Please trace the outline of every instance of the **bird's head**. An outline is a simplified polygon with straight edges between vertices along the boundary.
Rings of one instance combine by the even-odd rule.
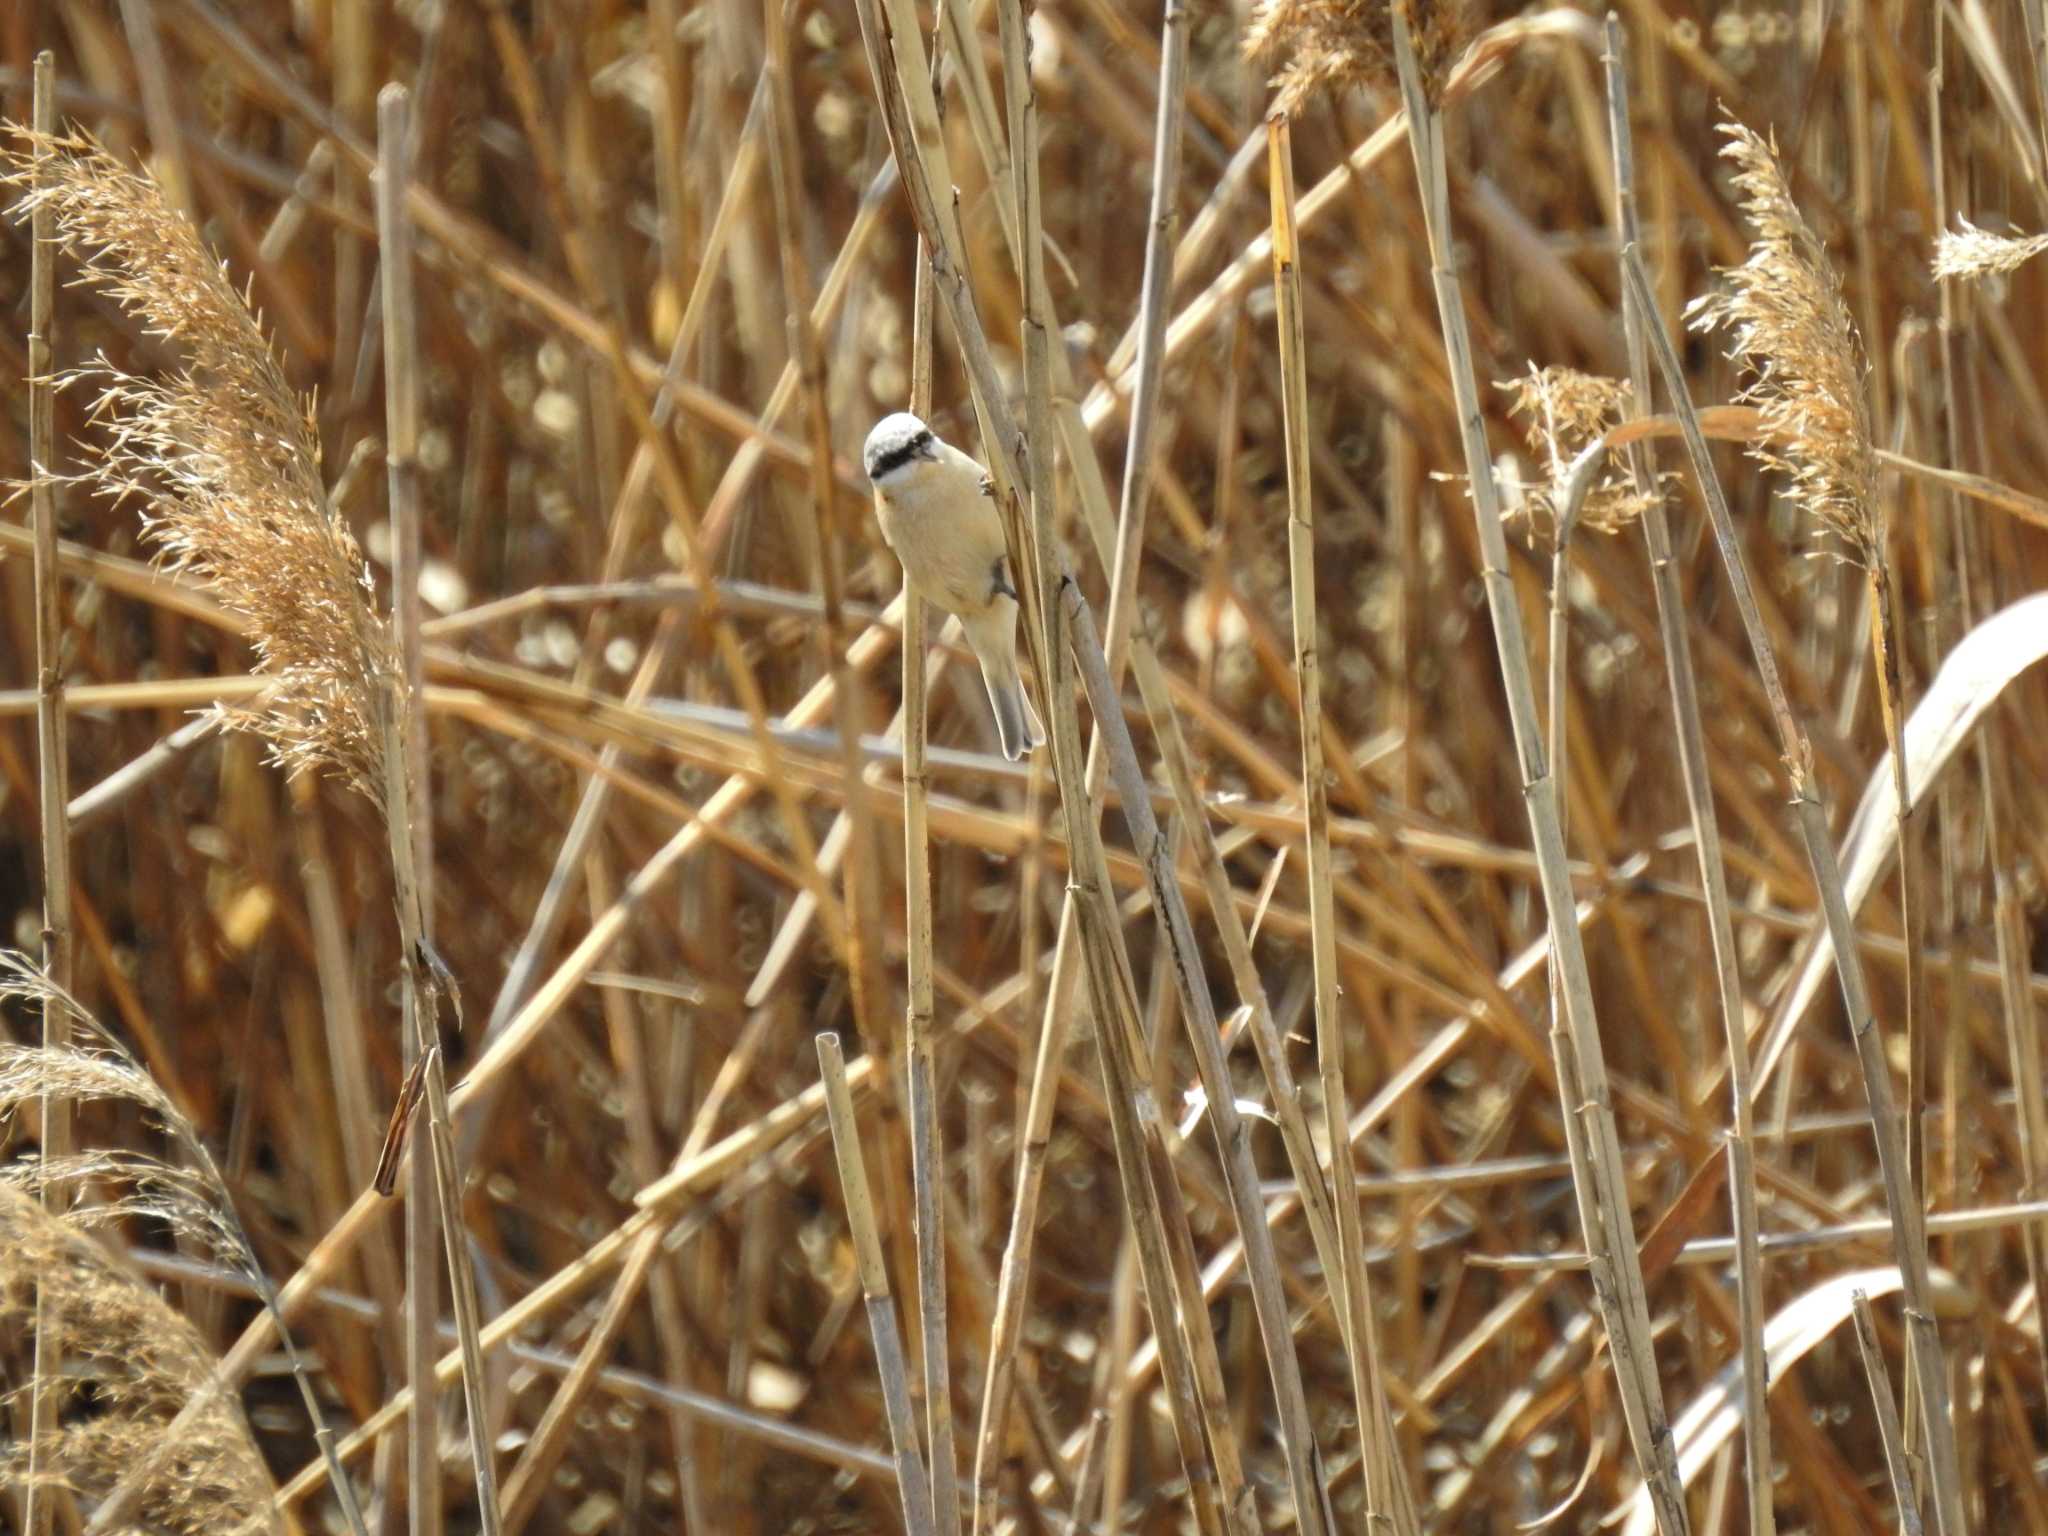
[[[939,460],[938,441],[930,428],[918,417],[905,411],[886,416],[871,430],[863,450],[864,468],[871,482],[880,490],[901,484],[921,468]]]

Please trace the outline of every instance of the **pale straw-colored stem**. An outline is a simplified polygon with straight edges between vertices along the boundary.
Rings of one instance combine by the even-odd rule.
[[[1920,1536],[1923,1528],[1909,1460],[1906,1453],[1898,1409],[1889,1374],[1881,1350],[1873,1310],[1867,1293],[1860,1289],[1852,1292],[1853,1319],[1857,1343],[1870,1387],[1888,1474],[1899,1513],[1901,1536]]]
[[[1684,433],[1689,458],[1711,520],[1716,543],[1780,737],[1797,826],[1821,904],[1867,1099],[1898,1264],[1903,1278],[1912,1385],[1929,1441],[1929,1476],[1940,1536],[1964,1536],[1960,1475],[1932,1294],[1922,1212],[1912,1187],[1890,1079],[1890,1068],[1871,1000],[1826,813],[1814,775],[1811,745],[1790,706],[1753,591],[1738,536],[1712,456],[1686,389],[1682,364],[1655,308],[1655,297],[1638,248],[1624,245],[1622,259],[1627,302],[1634,305]]]
[[[415,1157],[408,1181],[408,1288],[414,1339],[408,1355],[415,1388],[433,1381],[438,1309],[423,1278],[433,1269],[419,1224],[423,1212],[439,1222],[463,1363],[463,1383],[481,1527],[486,1536],[499,1532],[499,1514],[475,1293],[445,1075],[437,1037],[441,983],[432,951],[431,806],[423,713],[419,594],[420,524],[419,465],[420,397],[410,224],[405,205],[408,91],[392,84],[378,98],[380,165],[377,179],[385,365],[389,496],[394,536],[394,607],[401,671],[384,702],[384,788],[401,944],[404,1013],[412,1062],[423,1062],[429,1160]],[[424,1409],[415,1418],[416,1472],[422,1461],[439,1461],[432,1417]],[[422,1509],[420,1487],[413,1483],[413,1529],[440,1529],[440,1509]]]
[[[930,859],[928,738],[929,694],[925,657],[927,621],[925,605],[906,585],[903,592],[902,701],[906,946],[906,1098],[911,1127],[928,1465],[931,1470],[935,1519],[941,1536],[960,1536],[962,1521],[949,1360],[943,1143],[936,1102],[934,946]],[[931,414],[936,306],[925,236],[918,235],[914,276],[909,410],[923,420]],[[930,79],[936,92],[941,54],[937,36],[932,47]]]
[[[1324,1475],[1293,1345],[1289,1310],[1243,1117],[1239,1111],[1199,945],[1166,839],[1154,814],[1132,740],[1098,644],[1091,612],[1077,584],[1064,580],[1058,596],[1075,637],[1074,653],[1098,728],[1104,737],[1112,776],[1151,892],[1160,941],[1160,961],[1171,974],[1213,1122],[1227,1190],[1245,1245],[1246,1267],[1279,1415],[1279,1435],[1286,1454],[1299,1527],[1305,1534],[1323,1531]],[[1348,1140],[1339,1133],[1334,1140],[1348,1149]]]
[[[1646,447],[1637,443],[1627,451],[1633,484],[1643,503],[1642,518],[1695,856],[1705,898],[1717,999],[1729,1065],[1731,1122],[1728,1150],[1732,1226],[1737,1246],[1736,1281],[1740,1355],[1747,1413],[1744,1422],[1745,1483],[1751,1536],[1771,1536],[1775,1529],[1766,1369],[1763,1346],[1765,1315],[1758,1243],[1760,1227],[1754,1172],[1753,1087],[1740,970],[1688,622],[1665,509]],[[1610,13],[1605,24],[1609,120],[1619,226],[1624,245],[1639,244],[1640,221],[1636,196],[1625,37],[1618,18]],[[1633,305],[1624,304],[1623,314],[1636,412],[1650,411],[1653,386],[1642,319]]]
[[[911,1403],[907,1366],[854,1113],[843,1054],[837,1033],[825,1032],[817,1037],[817,1049],[843,1198],[854,1243],[860,1282],[866,1303],[895,1459],[908,1536],[935,1536],[932,1500]]]
[[[1344,1133],[1350,1117],[1344,1071],[1345,1022],[1339,1007],[1334,898],[1315,592],[1315,519],[1310,464],[1306,350],[1291,136],[1284,112],[1268,120],[1271,229],[1288,494],[1288,538],[1293,657],[1298,692],[1317,1054],[1323,1097],[1330,1197],[1334,1208],[1338,1271],[1330,1281],[1347,1349],[1365,1474],[1367,1528],[1414,1529],[1414,1519],[1395,1462],[1390,1420],[1383,1411],[1373,1334],[1373,1316],[1351,1139]],[[1248,1246],[1255,1227],[1240,1222]]]
[[[1595,1260],[1595,1293],[1607,1332],[1626,1421],[1663,1536],[1683,1536],[1689,1522],[1658,1376],[1645,1293],[1584,948],[1572,916],[1575,905],[1561,829],[1558,789],[1543,747],[1519,603],[1511,576],[1459,281],[1451,264],[1450,203],[1441,111],[1425,94],[1403,9],[1393,12],[1395,52],[1430,249],[1432,273],[1484,568],[1484,580],[1561,988],[1577,1091],[1561,1076],[1564,1116],[1583,1116],[1590,1179],[1575,1179],[1582,1225]]]
[[[62,613],[54,471],[55,451],[52,334],[55,310],[55,210],[46,198],[39,198],[31,216],[31,292],[27,374],[37,674],[37,734],[44,892],[41,942],[43,972],[54,988],[67,993],[72,985],[74,938],[71,911],[71,842],[65,814],[69,798]],[[52,1512],[52,1491],[43,1487],[42,1460],[60,1408],[61,1326],[53,1299],[36,1287],[32,1389],[29,1395],[29,1458],[23,1519],[30,1536],[45,1536]],[[33,155],[31,192],[42,192],[48,184],[56,119],[55,56],[46,49],[34,61],[33,125],[38,137]],[[40,1099],[40,1152],[46,1163],[70,1154],[73,1134],[71,1104],[65,1093],[45,1090]],[[49,1053],[66,1049],[70,1039],[70,1016],[44,992],[41,1007],[42,1048]],[[45,1179],[41,1192],[42,1207],[53,1217],[62,1217],[68,1201],[61,1183]]]

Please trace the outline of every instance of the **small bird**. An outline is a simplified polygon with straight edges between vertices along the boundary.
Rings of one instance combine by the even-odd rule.
[[[1017,592],[1009,574],[1007,541],[988,475],[979,463],[937,437],[917,415],[896,412],[879,421],[866,439],[863,464],[875,491],[878,517],[884,539],[900,559],[911,592],[958,616],[980,665],[1005,757],[1019,762],[1046,738],[1024,690],[1016,657]]]

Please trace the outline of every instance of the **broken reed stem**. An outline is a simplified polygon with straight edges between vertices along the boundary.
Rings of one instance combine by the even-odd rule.
[[[906,1363],[864,1163],[842,1049],[837,1032],[823,1032],[816,1041],[833,1144],[867,1310],[895,1459],[908,1536],[935,1536],[933,1506],[912,1409]]]
[[[1246,1129],[1239,1110],[1196,934],[1173,864],[1172,851],[1158,823],[1085,597],[1071,580],[1059,589],[1078,664],[1137,854],[1146,871],[1159,937],[1158,963],[1170,969],[1212,1119],[1226,1187],[1243,1241],[1246,1269],[1278,1410],[1280,1439],[1287,1458],[1299,1529],[1309,1536],[1324,1530],[1324,1476],[1292,1339],[1289,1309]]]
[[[1853,1317],[1857,1342],[1871,1390],[1879,1432],[1900,1521],[1901,1536],[1920,1536],[1923,1528],[1910,1465],[1905,1448],[1897,1404],[1880,1345],[1873,1312],[1867,1293],[1859,1288],[1852,1292]]]
[[[1751,586],[1738,535],[1712,457],[1685,385],[1682,364],[1656,310],[1654,295],[1638,246],[1624,245],[1621,259],[1627,302],[1634,305],[1677,415],[1722,560],[1780,738],[1783,762],[1790,779],[1795,820],[1822,908],[1866,1094],[1898,1264],[1903,1278],[1911,1381],[1929,1439],[1929,1478],[1940,1536],[1964,1536],[1959,1463],[1934,1312],[1922,1212],[1912,1192],[1882,1037],[1874,1012],[1825,810],[1813,773],[1811,745],[1790,706]]]
[[[379,163],[376,179],[385,364],[389,498],[394,541],[394,625],[402,662],[383,703],[385,796],[400,936],[405,1024],[414,1062],[423,1062],[431,1162],[414,1155],[408,1199],[409,1373],[416,1390],[433,1381],[438,1303],[429,1310],[421,1284],[432,1268],[427,1236],[419,1231],[420,1201],[439,1219],[463,1364],[463,1384],[481,1527],[486,1536],[498,1536],[500,1521],[473,1274],[461,1213],[462,1192],[438,1033],[438,1008],[442,984],[432,950],[430,799],[424,722],[418,576],[421,529],[418,458],[420,398],[410,221],[406,213],[408,91],[392,83],[378,97]],[[422,1460],[435,1462],[433,1488],[439,1489],[435,1417],[423,1409],[413,1420],[414,1471]],[[413,1530],[440,1529],[440,1501],[423,1509],[419,1483],[411,1486]]]
[[[46,198],[38,197],[31,216],[31,306],[27,372],[37,674],[37,729],[44,892],[41,944],[44,973],[59,990],[69,993],[73,980],[67,730],[64,690],[63,624],[56,513],[52,330],[55,306],[55,210]],[[36,1291],[33,1372],[29,1401],[29,1462],[23,1509],[28,1536],[43,1536],[50,1524],[54,1494],[42,1487],[42,1457],[58,1411],[57,1381],[63,1365],[54,1302],[39,1284]],[[32,190],[39,195],[46,187],[56,121],[55,55],[45,49],[34,60],[33,124],[36,134]],[[65,1093],[46,1089],[40,1098],[40,1154],[47,1164],[72,1151],[71,1104]],[[41,1031],[44,1051],[62,1051],[70,1042],[70,1016],[43,993]],[[41,1192],[42,1208],[53,1218],[63,1216],[68,1201],[59,1181],[44,1180]]]
[[[1339,1009],[1327,783],[1323,752],[1315,588],[1315,529],[1310,460],[1305,344],[1291,143],[1287,116],[1277,111],[1268,121],[1272,256],[1280,359],[1289,512],[1288,535],[1293,651],[1298,693],[1317,1056],[1321,1079],[1330,1194],[1334,1207],[1338,1270],[1330,1280],[1349,1363],[1363,1456],[1368,1526],[1393,1519],[1405,1501],[1397,1491],[1393,1444],[1380,1405],[1370,1286],[1367,1271],[1343,1066],[1344,1022]],[[1241,1223],[1248,1246],[1254,1238],[1250,1225]]]
[[[1395,52],[1428,239],[1435,292],[1466,462],[1497,652],[1563,995],[1570,1041],[1584,1102],[1563,1102],[1566,1117],[1585,1112],[1593,1181],[1575,1181],[1589,1252],[1596,1253],[1595,1292],[1607,1332],[1624,1413],[1661,1533],[1676,1536],[1689,1531],[1689,1521],[1654,1354],[1646,1299],[1590,982],[1560,826],[1558,787],[1544,755],[1518,599],[1511,577],[1460,289],[1450,250],[1450,204],[1441,112],[1426,96],[1404,7],[1393,10]]]
[[[1738,1343],[1745,1402],[1750,1408],[1744,1419],[1745,1480],[1751,1536],[1774,1536],[1775,1522],[1760,1250],[1760,1224],[1754,1171],[1753,1086],[1741,978],[1686,608],[1681,591],[1665,507],[1645,444],[1631,444],[1627,457],[1639,501],[1695,856],[1705,900],[1718,1005],[1729,1066],[1732,1123],[1727,1144],[1732,1231],[1735,1236]],[[1640,221],[1636,197],[1625,35],[1618,17],[1610,12],[1605,25],[1605,63],[1618,226],[1625,247],[1639,245]],[[1645,415],[1652,409],[1653,383],[1641,315],[1626,301],[1622,308],[1635,414]]]

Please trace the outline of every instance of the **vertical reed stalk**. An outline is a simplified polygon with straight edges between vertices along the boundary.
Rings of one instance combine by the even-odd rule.
[[[824,1032],[816,1040],[836,1158],[874,1345],[897,1469],[898,1484],[909,1536],[936,1536],[930,1486],[919,1450],[905,1358],[868,1180],[839,1037],[835,1032]]]
[[[1030,72],[1026,0],[998,0],[1023,300],[1022,333],[1026,388],[1026,430],[1020,439],[1000,429],[987,436],[998,445],[1018,444],[1027,486],[1012,472],[1006,505],[1015,515],[1022,490],[1028,489],[1028,542],[1013,531],[1012,550],[1028,548],[1034,558],[1021,585],[1038,628],[1037,666],[1048,708],[1055,769],[1079,871],[1087,872],[1077,907],[1082,955],[1090,976],[1098,1045],[1130,1221],[1137,1238],[1148,1305],[1163,1343],[1174,1340],[1171,1400],[1179,1404],[1176,1431],[1195,1497],[1198,1527],[1208,1498],[1215,1499],[1208,1523],[1243,1534],[1257,1529],[1257,1519],[1221,1399],[1220,1373],[1199,1292],[1179,1189],[1165,1150],[1157,1103],[1145,1092],[1135,993],[1099,834],[1095,790],[1084,769],[1069,654],[1057,594],[1063,572],[1055,515],[1050,302],[1044,267],[1035,89]],[[984,388],[978,409],[990,416],[1001,406]],[[1099,736],[1093,763],[1103,761]]]
[[[463,1365],[463,1382],[481,1525],[486,1536],[497,1536],[500,1520],[473,1275],[461,1214],[462,1193],[438,1034],[438,1007],[443,984],[432,946],[432,856],[427,748],[421,709],[423,689],[418,572],[420,533],[419,465],[420,398],[410,219],[406,213],[408,92],[394,83],[378,95],[379,165],[376,180],[385,361],[390,514],[394,533],[394,623],[400,651],[400,673],[383,702],[385,796],[400,934],[405,1027],[415,1069],[424,1071],[430,1160],[415,1156],[409,1179],[407,1267],[412,1314],[411,1377],[416,1390],[433,1381],[438,1305],[430,1307],[431,1229],[422,1233],[421,1208],[439,1220]],[[424,1408],[415,1414],[413,1471],[434,1460],[433,1487],[439,1487],[434,1418]],[[423,1510],[417,1482],[412,1486],[414,1530],[440,1529],[439,1499]]]
[[[1930,1443],[1929,1471],[1936,1509],[1936,1528],[1944,1536],[1964,1536],[1959,1468],[1932,1298],[1924,1226],[1918,1202],[1911,1196],[1903,1138],[1895,1107],[1883,1041],[1872,1006],[1837,857],[1813,773],[1812,747],[1790,706],[1751,586],[1736,530],[1709,449],[1685,386],[1682,365],[1654,307],[1654,296],[1638,249],[1624,246],[1622,260],[1628,302],[1634,305],[1682,428],[1690,460],[1709,512],[1715,538],[1780,737],[1784,763],[1790,776],[1795,819],[1822,907],[1868,1102],[1897,1261],[1902,1273],[1913,1385]]]
[[[1451,264],[1448,173],[1444,155],[1442,112],[1425,91],[1403,6],[1393,10],[1395,54],[1421,196],[1440,321],[1457,409],[1500,668],[1564,998],[1566,1019],[1583,1102],[1565,1101],[1565,1116],[1586,1116],[1592,1183],[1575,1180],[1597,1297],[1613,1355],[1620,1398],[1660,1531],[1679,1536],[1690,1528],[1652,1345],[1647,1306],[1598,1027],[1561,830],[1558,790],[1541,741],[1519,604],[1511,576],[1458,278]]]
[[[1760,1225],[1754,1174],[1753,1083],[1737,950],[1689,630],[1664,503],[1645,445],[1633,444],[1627,451],[1633,482],[1643,506],[1642,519],[1696,861],[1705,897],[1716,993],[1729,1065],[1731,1126],[1727,1148],[1732,1227],[1737,1247],[1736,1272],[1739,1343],[1746,1412],[1744,1423],[1745,1478],[1751,1536],[1771,1536],[1775,1529],[1767,1369],[1763,1348],[1764,1309],[1759,1241]],[[1625,37],[1618,16],[1608,14],[1605,31],[1608,104],[1618,226],[1624,247],[1640,246]],[[1624,303],[1623,316],[1636,412],[1647,412],[1654,395],[1642,318],[1633,304]]]
[[[1344,1022],[1339,1009],[1327,781],[1323,752],[1319,651],[1315,594],[1315,525],[1310,463],[1306,362],[1291,137],[1285,112],[1268,118],[1272,254],[1279,340],[1289,513],[1288,539],[1294,665],[1298,690],[1317,1052],[1323,1096],[1330,1194],[1334,1207],[1338,1271],[1331,1281],[1349,1361],[1363,1457],[1367,1524],[1394,1523],[1400,1502],[1393,1447],[1382,1415],[1368,1278],[1344,1074]]]
[[[959,1536],[962,1526],[950,1375],[943,1186],[943,1144],[936,1099],[933,915],[931,905],[928,744],[929,702],[925,660],[927,615],[924,602],[905,583],[901,650],[907,990],[906,995],[907,1100],[912,1133],[912,1168],[916,1213],[920,1325],[922,1330],[927,1446],[936,1519],[941,1536]],[[933,333],[936,311],[926,236],[917,238],[909,399],[909,411],[926,420],[932,411]],[[931,85],[937,92],[941,39],[935,34],[931,54]]]
[[[37,198],[31,218],[31,306],[27,372],[37,659],[37,731],[44,894],[41,942],[43,971],[56,992],[69,993],[73,985],[67,727],[55,485],[54,391],[52,336],[55,306],[55,211],[47,199]],[[42,1459],[47,1436],[54,1431],[62,1359],[54,1300],[38,1286],[29,1421],[29,1463],[23,1519],[30,1536],[45,1536],[52,1512],[51,1492],[42,1487]],[[45,49],[34,60],[32,193],[41,193],[47,184],[56,119],[55,55]],[[49,1163],[72,1150],[71,1103],[63,1092],[45,1091],[40,1100],[40,1156]],[[70,1017],[46,990],[40,1007],[43,1049],[54,1052],[69,1046]],[[68,1196],[60,1181],[45,1180],[41,1192],[43,1208],[53,1218],[63,1216]]]

